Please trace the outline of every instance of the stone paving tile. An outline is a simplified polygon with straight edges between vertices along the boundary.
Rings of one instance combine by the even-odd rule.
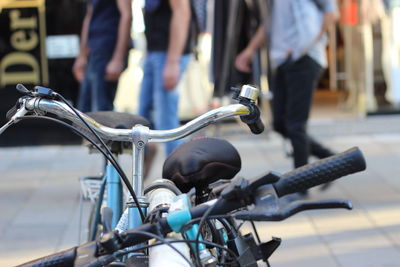
[[[322,119],[316,120],[312,119],[309,124],[309,129],[311,133],[317,136],[335,136],[358,135],[383,134],[393,133],[398,134],[400,131],[400,116],[396,115],[391,116],[376,116],[364,118],[334,119]]]
[[[333,253],[340,263],[341,266],[350,266],[355,267],[360,266],[398,266],[398,260],[400,256],[399,251],[394,248],[392,243],[382,236],[380,233],[373,229],[368,229],[359,232],[353,231],[349,232],[343,231],[339,233],[328,235],[324,234],[323,237],[329,245]]]
[[[0,247],[0,266],[8,266],[20,264],[29,260],[55,252],[55,249],[60,239],[60,232],[62,232],[65,226],[64,225],[46,224],[41,223],[37,225],[21,225],[17,227],[13,227],[8,230],[6,235],[1,238]]]
[[[89,201],[85,200],[83,202],[82,210],[79,208],[72,209],[69,218],[69,222],[67,226],[61,235],[60,242],[57,244],[56,249],[58,251],[64,250],[76,245],[87,241],[88,233],[87,229],[88,223],[87,216],[91,210],[91,206]],[[80,204],[79,200],[75,200],[75,208]],[[81,229],[81,231],[77,230]]]
[[[366,209],[366,213],[369,218],[373,223],[376,229],[380,231],[395,245],[396,249],[400,251],[400,201],[398,201],[391,204],[386,203],[384,204],[379,204],[371,205]]]
[[[364,210],[354,210],[348,213],[339,213],[335,216],[332,214],[326,217],[319,213],[316,217],[312,217],[313,224],[321,238],[327,243],[331,250],[342,266],[389,266],[397,262],[400,256],[400,252],[395,246],[394,242],[385,234],[381,231]],[[376,251],[371,254],[375,249]]]
[[[256,223],[259,232],[262,237],[262,240],[267,241],[271,235],[282,238],[282,244],[272,256],[270,260],[271,265],[280,267],[291,266],[338,266],[331,254],[328,247],[321,241],[315,229],[310,222],[310,220],[304,214],[298,215],[282,222],[266,223]]]

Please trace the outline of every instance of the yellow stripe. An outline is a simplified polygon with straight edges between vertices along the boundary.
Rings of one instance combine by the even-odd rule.
[[[249,113],[249,109],[247,107],[243,106],[244,107],[239,107],[241,108],[237,109],[235,114],[240,115],[247,114]]]
[[[0,10],[4,8],[23,8],[38,7],[43,5],[45,0],[0,0]]]
[[[39,14],[39,26],[40,40],[41,48],[40,46],[41,52],[41,57],[42,77],[42,84],[48,87],[49,81],[48,64],[46,52],[46,35],[47,37],[46,30],[46,25],[45,10],[45,6],[44,4],[38,8]]]

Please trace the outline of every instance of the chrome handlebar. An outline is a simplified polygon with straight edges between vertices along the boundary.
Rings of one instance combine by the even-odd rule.
[[[261,120],[259,118],[259,111],[255,104],[258,94],[258,89],[248,85],[243,86],[241,90],[236,90],[234,99],[238,100],[240,103],[225,106],[212,110],[192,120],[180,127],[168,130],[151,130],[147,127],[138,124],[131,129],[117,129],[104,126],[88,116],[64,103],[56,100],[58,94],[47,88],[39,87],[35,87],[35,91],[30,91],[21,85],[16,88],[26,96],[19,99],[18,109],[14,109],[9,113],[10,121],[0,129],[0,134],[12,124],[31,114],[39,116],[44,116],[48,113],[55,115],[59,118],[66,119],[75,126],[85,130],[87,129],[86,125],[76,113],[78,113],[93,130],[104,140],[117,141],[124,141],[131,142],[133,150],[132,184],[135,192],[142,198],[143,194],[143,174],[144,148],[148,142],[166,142],[183,138],[196,131],[222,119],[237,116],[242,116],[241,118],[250,128],[253,133],[260,133],[263,129]]]
[[[104,139],[116,141],[128,141],[132,142],[136,133],[134,132],[147,133],[143,134],[148,137],[148,142],[167,142],[185,137],[198,130],[205,127],[210,124],[222,119],[237,116],[249,115],[250,111],[248,107],[242,104],[231,104],[210,111],[192,120],[180,127],[168,130],[151,130],[143,126],[140,127],[136,126],[131,129],[116,129],[104,126],[83,113],[77,111],[96,132]],[[33,97],[35,98],[26,99],[23,106],[20,108],[25,108],[28,112],[32,112],[39,115],[46,113],[53,114],[63,119],[65,119],[82,128],[87,128],[84,124],[73,111],[65,104],[55,100],[51,100],[39,97]]]

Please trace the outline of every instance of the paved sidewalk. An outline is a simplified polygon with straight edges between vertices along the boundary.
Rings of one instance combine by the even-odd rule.
[[[347,177],[336,182],[326,191],[312,190],[310,199],[348,199],[354,203],[354,211],[343,210],[315,211],[299,214],[283,222],[259,223],[262,239],[267,240],[272,236],[277,236],[283,239],[282,245],[271,258],[271,266],[343,266],[348,267],[383,266],[399,266],[400,258],[400,157],[400,116],[388,116],[356,120],[330,121],[311,121],[310,131],[323,142],[338,151],[344,150],[358,145],[367,157],[367,171]],[[42,147],[0,148],[0,213],[0,266],[11,266],[78,244],[79,210],[79,186],[78,177],[97,174],[101,169],[102,161],[99,155],[88,155],[86,148],[78,146],[52,146]],[[283,152],[281,138],[270,132],[261,136],[250,135],[246,129],[236,125],[222,125],[219,132],[236,146],[242,158],[242,169],[239,176],[252,177],[273,170],[283,173],[291,169],[291,159],[286,158]],[[160,178],[164,151],[160,148],[156,158],[156,163],[151,173],[151,177]],[[124,169],[130,170],[129,156],[122,158]],[[212,135],[216,127],[208,127],[207,133]]]

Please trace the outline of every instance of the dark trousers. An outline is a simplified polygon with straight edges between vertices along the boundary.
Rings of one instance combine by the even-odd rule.
[[[112,55],[111,53],[90,53],[88,59],[84,79],[81,84],[78,102],[78,109],[83,112],[107,111],[111,111],[115,108],[113,104],[117,89],[118,83],[117,81],[107,81],[105,78],[105,70],[108,63],[111,59]]]
[[[309,56],[305,56],[294,62],[289,58],[285,63],[278,67],[272,79],[271,87],[273,92],[272,109],[274,130],[281,134],[284,137],[289,139],[293,147],[294,167],[296,168],[308,163],[308,159],[309,155],[313,155],[319,158],[323,158],[332,155],[331,151],[323,146],[313,139],[307,134],[307,123],[311,107],[314,90],[321,75],[323,68]]]

